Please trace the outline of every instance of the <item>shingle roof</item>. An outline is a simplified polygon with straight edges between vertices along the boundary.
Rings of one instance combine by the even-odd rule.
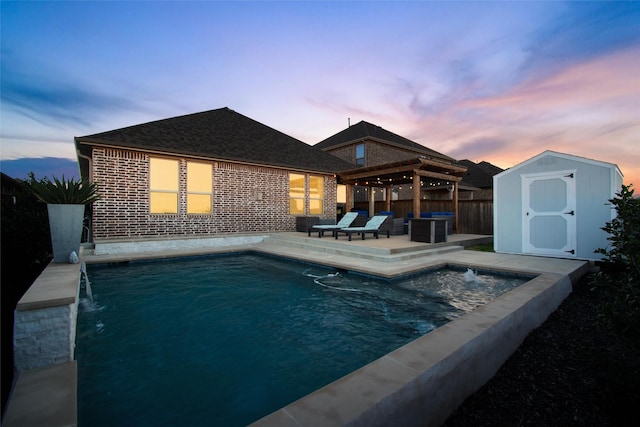
[[[449,161],[454,161],[454,159],[387,130],[379,126],[361,120],[359,123],[355,124],[336,134],[314,145],[316,147],[325,150],[332,147],[355,142],[361,141],[365,139],[371,139],[380,141],[403,147],[430,156],[435,157]]]
[[[336,172],[354,167],[353,165],[294,138],[225,107],[208,111],[170,118],[76,138],[77,144],[101,144],[125,148],[205,157],[213,159],[246,162],[288,168],[322,172]]]
[[[490,163],[483,161],[477,164],[467,159],[458,161],[457,163],[467,167],[467,171],[464,175],[461,183],[480,188],[493,188],[493,176],[503,171],[504,170]]]

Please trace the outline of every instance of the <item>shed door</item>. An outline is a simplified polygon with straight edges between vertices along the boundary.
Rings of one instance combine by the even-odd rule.
[[[575,170],[540,174],[523,175],[523,252],[533,254],[570,257],[576,256],[576,199]]]

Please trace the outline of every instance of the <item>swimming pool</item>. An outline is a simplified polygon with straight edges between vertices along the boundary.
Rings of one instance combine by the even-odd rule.
[[[425,275],[412,275],[389,281],[286,260],[246,253],[241,255],[203,257],[171,261],[138,263],[115,267],[91,267],[89,272],[95,300],[93,304],[82,301],[78,321],[77,340],[79,421],[83,425],[245,425],[374,360],[528,280],[524,277],[479,276],[482,283],[464,281],[464,270],[441,269],[431,274],[433,281],[424,281]]]

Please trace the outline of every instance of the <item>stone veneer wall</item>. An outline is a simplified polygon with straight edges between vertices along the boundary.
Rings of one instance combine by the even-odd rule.
[[[24,311],[16,311],[14,319],[14,347],[15,369],[19,372],[55,364],[58,364],[74,360],[75,336],[77,317],[77,302],[64,306],[54,307]]]
[[[60,264],[50,263],[17,304],[14,314],[14,365],[17,372],[63,363],[74,360],[75,342],[80,283],[79,264]]]
[[[186,163],[188,159],[184,157],[174,157],[180,161],[179,202],[178,215],[149,214],[149,153],[104,148],[93,148],[93,177],[103,198],[93,204],[93,236],[95,240],[110,239],[156,237],[194,236],[211,234],[282,231],[293,231],[295,227],[295,216],[289,214],[289,170],[227,162],[210,161],[213,167],[213,212],[209,214],[187,215],[186,210]],[[324,218],[336,218],[336,178],[331,175],[324,175]],[[321,174],[306,173],[307,177]],[[206,164],[206,160],[192,160]]]

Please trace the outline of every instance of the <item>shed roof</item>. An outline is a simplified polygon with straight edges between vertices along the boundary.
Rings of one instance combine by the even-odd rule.
[[[212,159],[273,166],[291,169],[333,173],[354,167],[345,161],[225,107],[217,109],[159,120],[86,136],[76,138],[76,145],[103,145],[128,149],[192,156]]]
[[[557,152],[551,150],[547,150],[520,163],[494,176],[498,178],[509,175],[512,173],[525,166],[546,157],[556,157],[587,164],[595,165],[609,169],[613,171],[621,177],[623,176],[622,173],[616,164],[611,163],[574,155]]]
[[[456,161],[454,159],[387,130],[379,126],[361,120],[359,123],[353,125],[314,145],[316,147],[325,150],[359,142],[363,142],[366,140],[372,140],[397,146],[415,151],[419,155],[421,154],[449,161]]]

